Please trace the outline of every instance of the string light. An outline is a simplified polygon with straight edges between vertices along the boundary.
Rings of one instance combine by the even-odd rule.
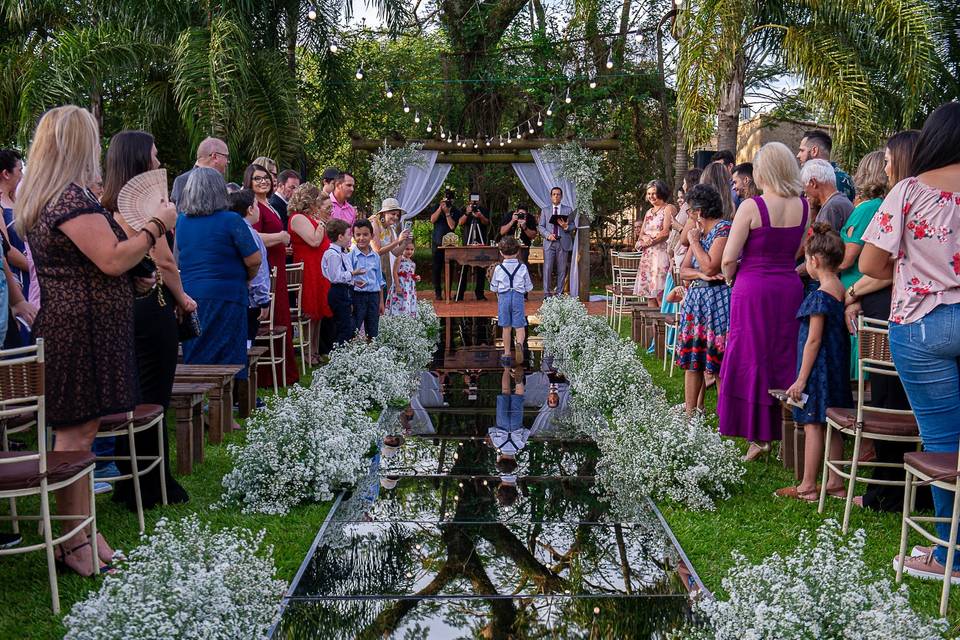
[[[317,13],[312,7],[308,12],[307,16],[309,20],[314,21],[317,17]]]
[[[543,125],[542,117],[541,116],[540,112],[538,112],[537,123],[536,123],[538,127],[542,127]]]
[[[432,119],[429,119],[428,124],[426,128],[426,130],[428,133],[432,132],[433,129],[432,124]]]
[[[608,56],[606,63],[606,67],[608,70],[613,68],[614,66],[613,55],[613,48],[611,47],[609,51]]]
[[[570,95],[570,91],[569,86],[566,91],[566,95],[565,96],[564,101],[566,104],[570,104],[572,100]]]
[[[403,109],[404,113],[408,113],[410,112],[410,108],[405,98],[405,97],[401,100],[403,100]]]
[[[508,145],[512,143],[512,141],[511,137],[512,131],[508,131],[507,140],[508,141],[506,141]]]
[[[591,89],[595,89],[597,86],[597,82],[595,77],[591,77],[589,83],[590,90]]]
[[[528,130],[529,134],[533,135],[535,132],[535,130],[532,124],[528,119],[528,123],[529,127]]]
[[[363,64],[361,63],[356,72],[355,76],[357,80],[362,80],[364,76],[363,71]]]
[[[386,96],[389,99],[393,97],[393,93],[391,89],[386,81],[384,81]]]
[[[553,114],[553,101],[551,101],[546,110],[546,115],[548,116],[552,116]]]
[[[501,133],[501,135],[498,136],[499,140],[499,146],[502,147],[504,146],[504,142]]]
[[[334,54],[335,54],[339,51],[338,46],[334,43],[332,43],[329,47],[330,52]]]
[[[419,112],[415,112],[414,122],[418,124],[421,120],[419,114]]]

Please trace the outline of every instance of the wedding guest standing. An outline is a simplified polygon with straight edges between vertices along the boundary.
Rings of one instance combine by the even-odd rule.
[[[275,191],[269,199],[269,203],[277,212],[283,225],[284,229],[288,229],[288,203],[295,189],[300,185],[301,181],[300,175],[295,171],[291,169],[286,169],[277,176],[277,186]]]
[[[646,199],[652,205],[644,217],[642,233],[635,246],[636,250],[642,253],[638,267],[637,279],[634,288],[634,294],[646,298],[648,305],[653,308],[660,308],[667,276],[670,269],[669,255],[667,244],[676,208],[668,202],[669,190],[666,184],[659,180],[654,180],[647,184]]]
[[[267,202],[273,189],[273,180],[268,169],[260,164],[250,164],[244,173],[244,187],[253,190],[260,213],[260,219],[254,227],[259,233],[268,251],[267,259],[270,267],[277,270],[274,297],[274,325],[282,327],[290,327],[291,319],[286,273],[286,247],[290,241],[290,236],[283,228],[279,215]],[[292,340],[292,331],[288,330],[286,334],[285,359],[287,385],[299,380],[299,371],[295,358]],[[258,378],[259,385],[264,388],[273,386],[273,367],[264,367],[263,375]]]
[[[319,364],[319,356],[328,353],[332,344],[332,312],[328,303],[330,283],[323,275],[321,266],[322,256],[331,243],[326,233],[326,224],[330,219],[332,204],[329,196],[314,185],[308,182],[299,186],[291,197],[289,205],[290,216],[289,220],[294,261],[303,263],[302,311],[310,320],[311,341],[309,361],[311,365]],[[321,344],[327,345],[326,351],[321,351]],[[325,320],[327,332],[322,329]]]
[[[149,254],[156,272],[156,284],[147,291],[136,296],[134,303],[135,348],[140,395],[139,402],[169,407],[178,357],[179,337],[177,314],[189,314],[197,310],[197,304],[184,290],[172,249],[173,233],[169,232],[159,239]],[[101,204],[130,235],[134,233],[118,213],[117,198],[124,185],[135,176],[160,167],[153,135],[142,131],[124,131],[112,137],[106,159],[106,173]],[[164,472],[168,503],[187,502],[188,494],[171,474],[168,437],[162,429],[165,463],[164,469],[156,468],[139,480],[143,508],[149,508],[161,502],[160,472]],[[112,498],[132,511],[137,509],[132,480],[116,482]],[[135,435],[137,455],[150,456],[157,455],[157,439],[153,431],[145,431]],[[129,455],[129,444],[125,438],[116,438],[116,456]],[[116,463],[120,474],[130,473],[130,462],[121,460]]]
[[[39,121],[29,155],[31,163],[14,210],[18,228],[31,246],[43,295],[43,304],[34,326],[38,337],[44,339],[46,388],[57,392],[46,395],[46,421],[55,432],[54,451],[89,452],[103,416],[132,410],[137,403],[138,385],[134,339],[134,286],[128,271],[138,264],[168,229],[176,224],[176,211],[172,205],[162,206],[144,229],[130,238],[84,186],[100,180],[100,142],[98,126],[91,113],[73,105],[50,109]],[[88,533],[81,531],[61,545],[56,555],[74,571],[84,576],[92,573],[92,551]],[[89,514],[90,487],[80,481],[57,493],[57,512],[71,514]],[[114,555],[105,540],[97,538],[101,566]],[[63,521],[65,531],[76,527],[76,521]]]
[[[410,229],[398,230],[398,226],[403,212],[399,202],[393,198],[388,198],[383,201],[379,212],[370,218],[373,229],[372,247],[381,258],[381,269],[386,280],[386,288],[387,292],[391,287],[395,261],[402,254],[411,237]]]
[[[796,369],[796,345],[799,326],[796,314],[803,297],[803,287],[794,265],[808,224],[808,204],[800,195],[802,189],[797,162],[783,143],[773,142],[762,146],[753,160],[755,181],[764,194],[742,202],[736,214],[723,256],[722,270],[728,284],[732,284],[729,328],[720,376],[722,383],[719,393],[718,410],[720,431],[723,435],[744,437],[752,443],[744,459],[753,460],[771,449],[771,441],[781,439],[781,411],[779,403],[767,393],[774,388],[785,389],[793,383]]]
[[[563,192],[560,187],[552,187],[550,194],[551,204],[542,209],[538,226],[538,230],[543,239],[544,255],[543,276],[544,296],[562,295],[573,248],[573,236],[576,226],[575,221],[571,219],[573,212],[570,207],[561,203]],[[556,287],[552,286],[554,273],[556,274]]]

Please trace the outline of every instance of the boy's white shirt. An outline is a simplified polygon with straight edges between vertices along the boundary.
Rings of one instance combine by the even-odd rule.
[[[515,258],[509,258],[504,260],[494,268],[493,274],[490,284],[490,290],[497,293],[503,293],[510,290],[510,281],[507,271],[512,272],[515,267],[519,264],[519,269],[514,276],[513,285],[513,290],[523,294],[533,290],[533,284],[527,266],[521,263]]]

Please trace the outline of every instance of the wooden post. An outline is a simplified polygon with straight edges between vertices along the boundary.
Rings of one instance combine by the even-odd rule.
[[[577,230],[577,250],[579,255],[578,270],[579,285],[578,293],[578,297],[581,302],[589,302],[590,290],[590,228],[583,228]],[[589,227],[589,223],[585,226]]]

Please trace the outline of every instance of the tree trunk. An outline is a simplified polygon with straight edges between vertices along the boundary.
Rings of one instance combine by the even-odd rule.
[[[683,180],[688,170],[689,165],[688,148],[687,142],[679,123],[677,123],[675,145],[676,150],[674,162],[674,192],[683,186]]]
[[[582,302],[588,302],[590,294],[590,282],[591,278],[590,273],[590,228],[584,228],[578,229],[576,237],[579,259],[577,276],[579,285],[578,296]],[[581,226],[589,227],[588,223]]]
[[[298,16],[291,5],[286,12],[286,22],[285,26],[286,38],[286,49],[287,65],[291,74],[295,77],[296,69],[296,48],[298,33]],[[294,4],[299,7],[299,2]]]
[[[615,46],[614,59],[617,69],[622,71],[625,55],[627,32],[629,28],[630,13],[632,0],[624,0],[621,10],[619,32],[619,36]]]
[[[741,107],[743,100],[745,88],[746,61],[742,51],[737,57],[721,91],[718,113],[717,134],[717,150],[730,150],[736,157],[737,147],[737,138]]]
[[[90,96],[90,110],[97,124],[98,130],[102,136],[103,126],[103,99],[99,81],[95,79],[92,84]]]
[[[662,36],[661,27],[658,26],[656,38],[658,73],[659,84],[658,90],[661,124],[661,153],[663,176],[667,180],[672,173],[672,156],[674,136],[670,126],[670,120],[666,97],[666,90]]]

